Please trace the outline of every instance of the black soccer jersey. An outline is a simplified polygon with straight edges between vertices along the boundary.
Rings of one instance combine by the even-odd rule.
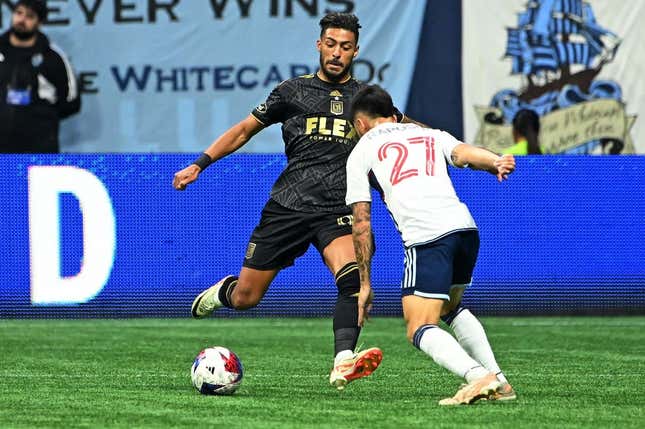
[[[350,113],[351,98],[365,85],[353,79],[341,84],[324,82],[315,75],[306,75],[287,80],[276,86],[265,102],[254,109],[252,115],[266,126],[282,122],[282,132],[288,164],[275,183],[270,196],[283,207],[306,212],[346,212],[348,209],[345,203],[346,183],[346,164],[347,158],[358,140],[358,136],[351,122]]]

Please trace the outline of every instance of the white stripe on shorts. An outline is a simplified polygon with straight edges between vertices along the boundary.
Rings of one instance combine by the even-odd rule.
[[[415,291],[413,295],[420,296],[426,298],[439,299],[446,300],[450,300],[450,296],[447,294],[428,293],[419,291]]]
[[[405,250],[405,255],[404,266],[405,264],[404,275],[401,285],[402,288],[408,288],[416,286],[416,249],[413,247]]]

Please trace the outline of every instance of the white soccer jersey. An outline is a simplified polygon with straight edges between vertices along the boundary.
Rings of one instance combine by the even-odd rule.
[[[477,228],[475,222],[466,206],[458,198],[448,174],[446,161],[452,165],[451,152],[461,142],[446,132],[434,129],[424,128],[414,124],[384,123],[375,127],[363,136],[354,148],[347,161],[347,187],[346,204],[372,201],[368,176],[371,170],[382,190],[384,200],[394,220],[406,247],[422,244],[435,240],[452,232]]]

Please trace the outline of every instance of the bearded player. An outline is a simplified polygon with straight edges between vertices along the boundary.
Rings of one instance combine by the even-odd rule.
[[[353,79],[350,73],[352,63],[359,51],[358,42],[360,25],[355,15],[344,13],[330,13],[320,20],[321,33],[315,45],[320,54],[320,67],[316,73],[286,80],[273,89],[266,101],[254,109],[250,115],[217,138],[194,163],[175,174],[173,185],[177,190],[183,190],[199,176],[208,166],[238,149],[264,128],[277,123],[282,123],[282,132],[288,164],[272,188],[271,195],[262,212],[260,222],[251,235],[241,270],[237,276],[229,275],[198,295],[192,305],[192,317],[203,318],[222,306],[239,310],[249,309],[258,305],[279,271],[294,264],[294,260],[304,254],[310,245],[315,246],[335,280],[337,296],[333,317],[334,347],[335,351],[333,368],[330,375],[330,384],[341,391],[351,381],[371,374],[382,361],[382,352],[377,347],[359,351],[355,350],[360,331],[358,324],[358,310],[359,276],[352,239],[352,214],[344,200],[346,191],[346,161],[358,138],[348,114],[352,98],[364,85]],[[402,121],[403,115],[397,110],[397,119]]]

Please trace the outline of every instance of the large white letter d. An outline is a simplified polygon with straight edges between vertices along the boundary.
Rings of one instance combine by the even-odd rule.
[[[102,182],[90,172],[80,168],[69,166],[31,166],[28,173],[29,187],[29,212],[31,279],[31,303],[37,305],[54,305],[75,304],[89,301],[101,291],[109,278],[113,264],[116,244],[115,225],[115,218],[109,195]],[[80,272],[70,277],[61,277],[60,265],[60,216],[59,197],[60,193],[71,193],[78,199],[83,221],[83,256]]]

